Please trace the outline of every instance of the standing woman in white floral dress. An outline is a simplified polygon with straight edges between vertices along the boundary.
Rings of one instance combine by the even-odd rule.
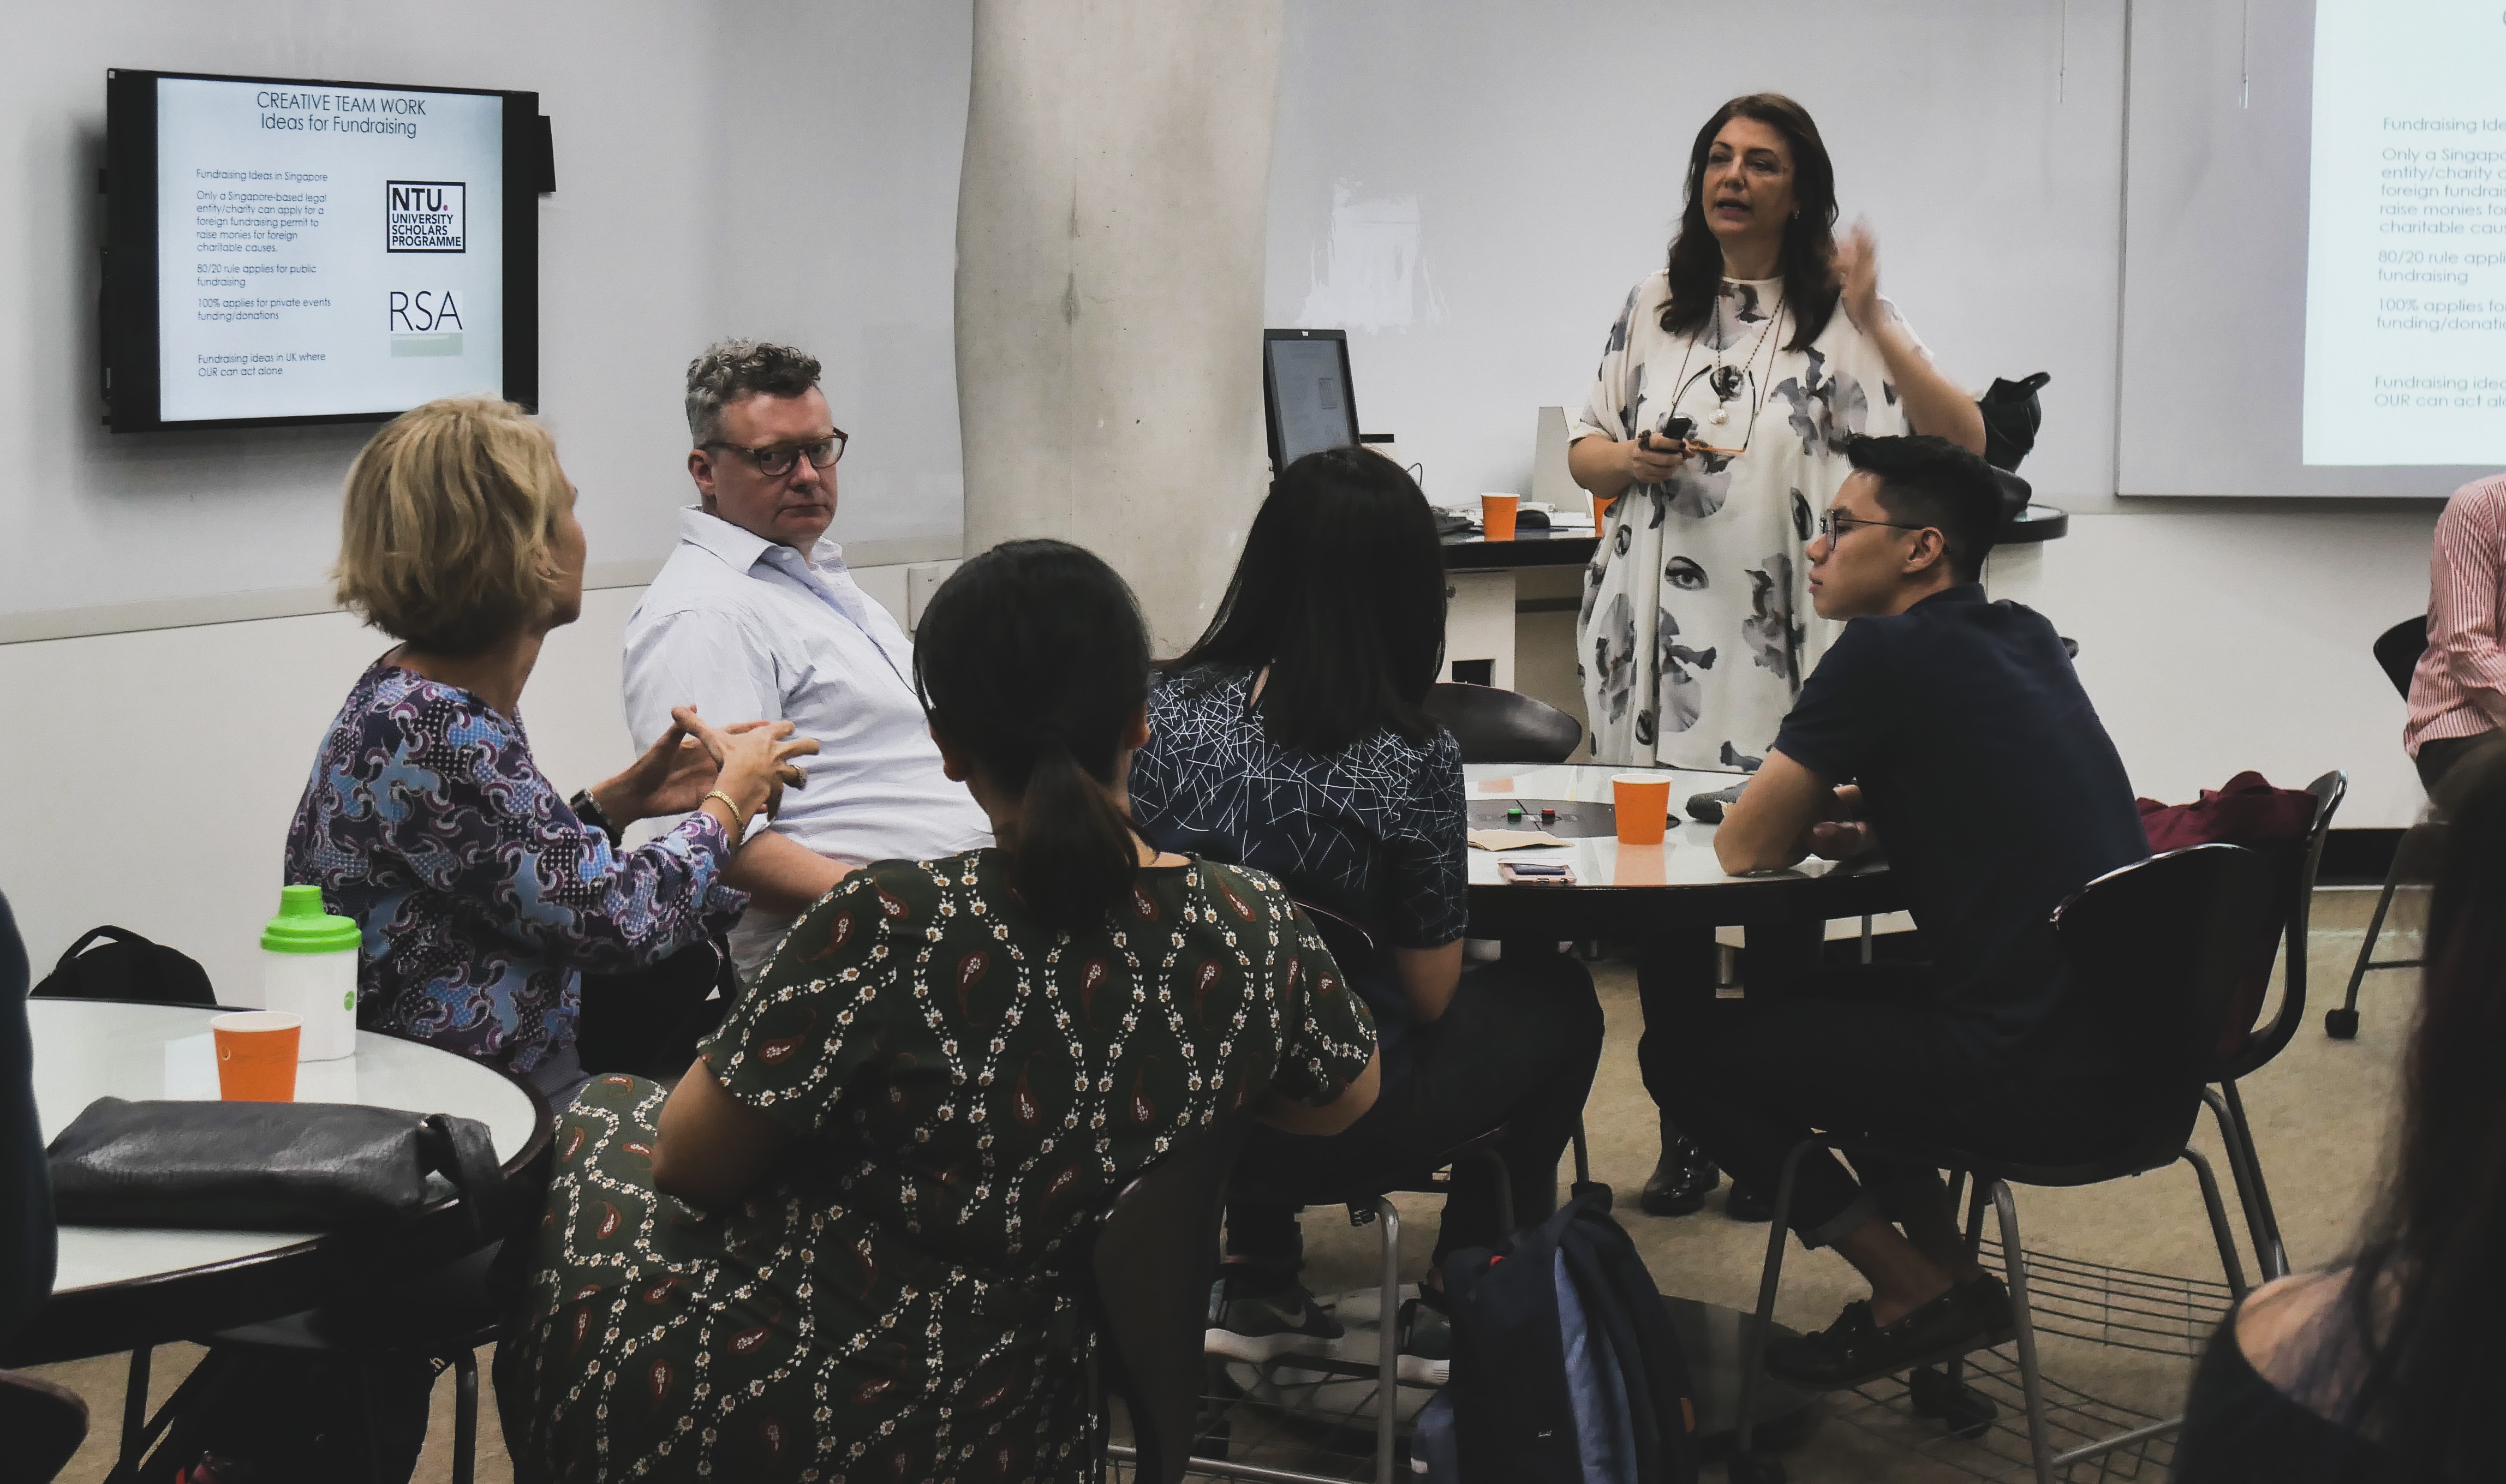
[[[1754,769],[1828,640],[1803,587],[1814,517],[1849,472],[1843,445],[1852,434],[1932,433],[1980,453],[1986,437],[1978,406],[1941,373],[1894,305],[1878,296],[1875,243],[1861,226],[1837,243],[1833,168],[1813,122],[1792,99],[1762,92],[1725,103],[1698,133],[1686,178],[1686,207],[1665,266],[1635,286],[1612,330],[1585,406],[1571,431],[1570,471],[1598,502],[1614,499],[1580,606],[1579,661],[1594,757],[1605,763]]]

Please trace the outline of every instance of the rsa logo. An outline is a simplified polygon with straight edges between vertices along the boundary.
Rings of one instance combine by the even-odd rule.
[[[387,318],[389,331],[396,334],[426,334],[466,329],[461,319],[453,290],[440,291],[389,291]]]

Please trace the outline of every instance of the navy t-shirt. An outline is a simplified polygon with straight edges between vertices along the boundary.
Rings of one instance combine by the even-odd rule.
[[[1927,597],[1901,615],[1850,619],[1808,679],[1772,747],[1830,784],[1857,783],[1892,872],[1902,879],[1932,957],[1937,995],[1958,1046],[1983,1065],[1995,1064],[2060,1002],[2065,980],[2048,918],[2053,908],[2094,877],[2147,857],[2148,845],[2126,772],[2049,620],[2022,605],[1987,601],[1981,584],[1963,584]]]

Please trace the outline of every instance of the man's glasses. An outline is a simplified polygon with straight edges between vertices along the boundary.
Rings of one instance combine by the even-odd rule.
[[[1832,510],[1821,513],[1817,526],[1819,533],[1833,543],[1855,527],[1874,526],[1910,531],[1924,530],[1932,527],[1868,519],[1847,515]]]
[[[780,477],[791,473],[805,455],[814,469],[830,468],[841,458],[849,437],[840,428],[824,439],[804,443],[752,447],[717,441],[705,442],[700,447],[729,449],[743,455],[765,477]]]

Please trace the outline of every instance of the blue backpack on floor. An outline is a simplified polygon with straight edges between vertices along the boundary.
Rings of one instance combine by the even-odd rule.
[[[1625,1230],[1610,1216],[1609,1188],[1587,1185],[1542,1225],[1517,1232],[1504,1253],[1458,1252],[1445,1264],[1453,1337],[1450,1382],[1418,1418],[1413,1466],[1436,1484],[1693,1484],[1698,1476],[1696,1412],[1687,1365],[1658,1290]]]

